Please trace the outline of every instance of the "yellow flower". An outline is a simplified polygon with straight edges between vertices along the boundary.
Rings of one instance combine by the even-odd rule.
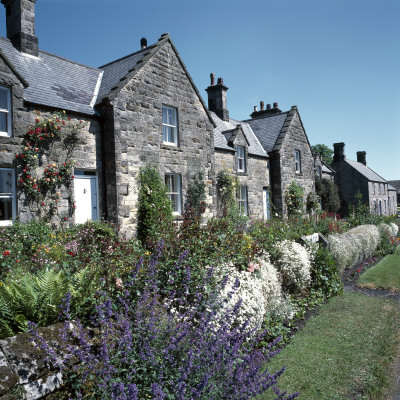
[[[35,156],[34,154],[34,158],[37,158],[36,154]]]
[[[64,115],[66,113],[64,109],[63,111]]]

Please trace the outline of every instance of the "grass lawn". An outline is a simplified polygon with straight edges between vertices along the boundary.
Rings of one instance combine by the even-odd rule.
[[[400,256],[393,254],[388,255],[376,265],[369,269],[364,273],[360,277],[357,282],[357,286],[372,288],[372,289],[377,288],[400,290]]]
[[[387,299],[370,297],[355,293],[345,293],[344,295],[333,298],[320,308],[319,314],[308,321],[306,325],[279,354],[267,365],[271,372],[286,364],[287,369],[280,379],[278,387],[291,393],[297,391],[301,393],[299,399],[309,400],[370,399],[386,399],[385,392],[389,385],[390,368],[399,343],[400,311],[399,304]],[[274,395],[268,391],[257,399],[273,399]]]

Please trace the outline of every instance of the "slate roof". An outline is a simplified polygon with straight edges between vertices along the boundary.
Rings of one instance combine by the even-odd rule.
[[[368,167],[363,164],[362,163],[346,159],[344,161],[364,176],[370,181],[384,183],[386,183],[386,180],[381,177],[376,173]]]
[[[224,132],[230,131],[234,130],[239,123],[241,126],[244,134],[249,144],[247,150],[249,155],[250,154],[264,157],[268,157],[268,155],[265,151],[248,123],[239,121],[233,119],[229,119],[229,121],[224,121],[217,116],[214,112],[210,112],[212,118],[216,126],[214,130],[214,146],[217,148],[231,151],[235,151],[232,147],[228,145],[226,135],[224,135]]]
[[[243,121],[249,125],[252,129],[261,143],[266,152],[269,152],[273,150],[286,120],[289,112],[282,112],[284,113],[275,114],[252,119]]]
[[[104,71],[98,98],[98,103],[105,97],[124,80],[127,75],[139,64],[137,63],[143,62],[144,57],[150,54],[150,50],[155,48],[155,44],[144,49],[119,59],[98,68]]]
[[[89,67],[43,51],[39,51],[39,57],[35,57],[24,54],[15,49],[9,39],[0,37],[0,54],[4,57],[11,67],[28,86],[24,89],[24,100],[28,102],[90,115],[94,115],[95,111],[93,107],[96,97],[99,80],[101,79],[102,71],[96,68]]]
[[[396,190],[398,194],[399,192],[400,194],[400,180],[392,180],[387,182],[390,184],[388,185],[392,186],[393,189],[388,189],[391,190]]]
[[[327,165],[323,160],[322,162],[322,171],[323,173],[334,174],[335,172],[332,168]]]

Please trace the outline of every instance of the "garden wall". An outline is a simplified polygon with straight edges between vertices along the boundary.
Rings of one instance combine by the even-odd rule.
[[[47,355],[44,351],[37,349],[30,340],[32,336],[28,333],[23,333],[0,341],[0,400],[32,400],[45,398],[50,399],[48,395],[56,390],[62,382],[61,374],[54,371],[50,370],[46,362],[44,361]],[[62,324],[57,324],[52,326],[38,329],[41,335],[49,342],[54,343],[58,343],[59,330]]]

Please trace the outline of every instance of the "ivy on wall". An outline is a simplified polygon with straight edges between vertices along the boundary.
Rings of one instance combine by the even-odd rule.
[[[35,124],[29,128],[28,132],[24,135],[21,152],[15,155],[18,177],[18,185],[24,194],[30,211],[49,222],[54,217],[58,217],[59,221],[67,221],[73,214],[75,207],[72,198],[72,187],[74,167],[78,165],[72,157],[76,147],[80,130],[88,124],[81,120],[76,123],[72,122],[70,117],[66,116],[65,111],[58,111],[52,114],[50,118],[46,119],[39,118],[40,113],[36,111],[38,115],[35,120]],[[59,212],[59,203],[62,197],[61,191],[63,187],[67,191],[68,209],[62,213]],[[58,162],[44,162],[56,158]],[[56,150],[53,146],[57,141],[59,145]]]

